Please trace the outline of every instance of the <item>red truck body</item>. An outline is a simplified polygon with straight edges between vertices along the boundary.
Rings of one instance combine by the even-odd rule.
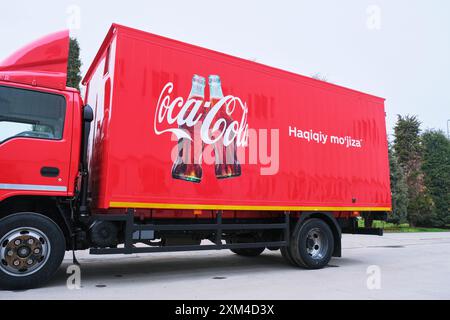
[[[94,110],[91,145],[97,146],[92,152],[90,167],[95,206],[100,209],[122,208],[278,211],[390,211],[391,201],[385,120],[384,99],[231,56],[118,25],[113,25],[83,82],[87,87],[86,101]],[[171,171],[177,151],[176,121],[189,117],[183,108],[187,103],[194,74],[205,76],[219,75],[222,81],[223,94],[233,105],[232,119],[236,128],[237,152],[241,169],[241,176],[225,179],[216,179],[214,143],[206,143],[207,138],[198,134],[194,139],[203,139],[204,150],[201,164],[203,175],[199,184],[172,178]],[[210,101],[208,84],[206,85],[204,102],[199,108],[207,111],[199,124],[211,129],[218,117],[208,125],[205,120],[207,115],[214,112],[206,103]],[[221,109],[228,107],[225,102]]]

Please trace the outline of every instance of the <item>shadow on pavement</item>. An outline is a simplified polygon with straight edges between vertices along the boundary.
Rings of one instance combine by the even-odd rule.
[[[112,282],[128,282],[132,284],[160,283],[188,280],[207,280],[216,281],[225,280],[230,277],[249,277],[272,273],[284,273],[289,272],[310,273],[314,275],[335,268],[363,263],[357,260],[345,258],[333,258],[327,268],[320,270],[307,270],[291,266],[283,259],[279,253],[266,251],[263,255],[254,258],[242,257],[233,254],[225,255],[174,255],[159,257],[157,254],[125,257],[81,259],[82,283],[89,283],[108,284]],[[69,275],[66,273],[67,267],[71,264],[70,260],[66,260],[53,279],[46,287],[58,287],[65,284]]]

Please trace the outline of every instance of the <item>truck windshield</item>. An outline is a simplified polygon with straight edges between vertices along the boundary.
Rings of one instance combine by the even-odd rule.
[[[22,137],[56,140],[62,139],[65,115],[66,103],[63,96],[41,92],[21,89],[3,86],[0,86],[0,143],[13,138]]]

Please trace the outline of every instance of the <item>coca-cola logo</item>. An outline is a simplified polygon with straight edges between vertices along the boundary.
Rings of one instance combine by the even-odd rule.
[[[191,136],[190,131],[182,128],[192,128],[201,122],[200,137],[204,143],[210,145],[214,144],[221,140],[224,146],[230,146],[235,140],[237,147],[246,147],[248,144],[248,125],[247,121],[248,113],[248,107],[241,99],[232,95],[225,96],[218,101],[214,103],[200,99],[192,99],[180,97],[172,97],[172,93],[174,89],[174,84],[170,82],[165,85],[160,94],[158,101],[154,119],[154,131],[158,136],[167,133],[173,134],[179,139],[187,139],[192,141],[195,138]],[[228,121],[220,114],[225,114],[234,121]]]

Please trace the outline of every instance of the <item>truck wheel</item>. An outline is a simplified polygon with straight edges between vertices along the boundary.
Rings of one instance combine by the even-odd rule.
[[[61,264],[65,253],[65,239],[63,233],[57,224],[50,219],[42,215],[35,213],[19,213],[7,217],[0,220],[0,288],[10,290],[30,289],[44,285],[54,274]]]
[[[320,269],[326,266],[329,262],[332,256],[334,245],[334,240],[332,232],[327,223],[320,219],[313,218],[305,221],[305,222],[296,226],[291,239],[291,244],[289,252],[294,263],[298,266],[310,269]]]
[[[265,250],[265,248],[244,248],[242,249],[230,249],[232,252],[238,255],[248,257],[255,257],[261,255]]]
[[[296,266],[296,264],[293,259],[291,255],[288,247],[282,247],[280,251],[283,258],[290,264],[294,266]]]

